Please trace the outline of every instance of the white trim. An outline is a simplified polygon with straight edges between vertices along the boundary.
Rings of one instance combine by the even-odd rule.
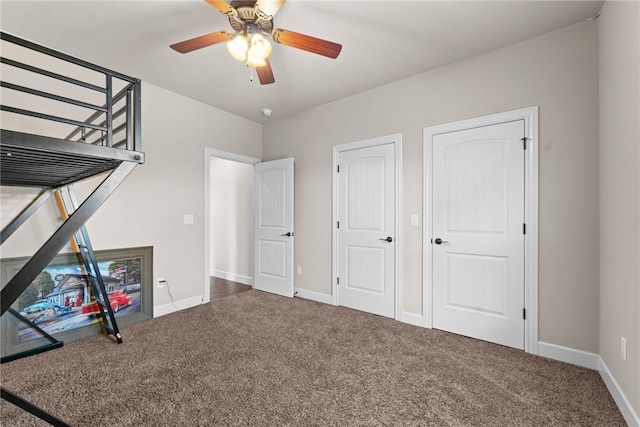
[[[525,220],[527,231],[525,238],[525,299],[524,304],[527,311],[527,318],[525,322],[525,339],[524,348],[527,353],[538,354],[538,177],[539,170],[538,163],[539,142],[538,137],[538,106],[430,127],[423,128],[423,269],[423,307],[424,327],[432,328],[432,283],[431,279],[432,263],[432,247],[430,243],[430,237],[432,233],[430,214],[431,210],[432,184],[431,169],[432,157],[431,148],[433,137],[439,134],[519,120],[525,120],[525,135],[527,139],[527,144],[525,170]]]
[[[208,154],[208,157],[215,157],[229,160],[253,165],[257,163],[261,162],[261,160],[256,158],[234,153],[223,151],[211,148],[205,147],[205,153]]]
[[[404,230],[403,223],[404,214],[403,205],[403,190],[402,151],[402,134],[397,134],[395,146],[396,172],[395,176],[396,190],[396,204],[395,202],[396,228],[395,239],[397,243],[395,253],[396,281],[396,291],[395,298],[396,300],[395,319],[400,320],[403,313],[403,298],[404,292],[403,288],[404,280],[402,264],[403,262]]]
[[[640,420],[626,396],[607,367],[601,356],[597,354],[544,342],[538,342],[538,355],[544,357],[598,371],[612,397],[628,425],[632,427],[640,427]]]
[[[247,285],[253,286],[253,279],[252,277],[216,270],[210,270],[210,276],[227,280]]]
[[[203,294],[200,299],[204,303],[210,302],[210,240],[210,164],[213,157],[230,160],[253,165],[261,161],[258,159],[242,155],[205,147],[204,150],[204,255]]]
[[[318,302],[331,305],[333,304],[332,297],[331,295],[324,294],[313,291],[298,288],[294,288],[294,297],[297,297]]]
[[[423,131],[423,202],[422,223],[423,227],[422,244],[423,259],[422,262],[422,289],[423,297],[422,314],[425,328],[433,328],[433,323],[431,306],[432,304],[432,285],[431,281],[432,261],[432,246],[430,243],[430,236],[432,236],[431,205],[432,198],[431,177],[432,151],[430,148],[433,136],[426,127]]]
[[[204,303],[201,296],[197,296],[186,299],[177,301],[159,306],[154,307],[153,317],[155,318],[176,312],[182,310],[190,308]]]
[[[394,145],[395,165],[395,191],[396,195],[395,206],[395,213],[396,217],[395,226],[395,290],[394,319],[399,320],[401,307],[403,282],[402,265],[403,245],[397,242],[402,242],[403,203],[402,190],[402,134],[394,134],[386,136],[374,138],[333,146],[332,179],[332,277],[332,305],[338,305],[337,290],[338,265],[337,230],[336,226],[338,214],[338,205],[337,201],[338,191],[338,178],[337,174],[338,158],[340,152],[390,144]]]
[[[424,320],[422,315],[408,312],[404,311],[401,311],[400,314],[399,321],[405,323],[410,324],[415,326],[424,327]]]
[[[603,359],[599,355],[598,360],[598,368],[599,373],[617,405],[621,413],[627,424],[631,427],[640,427],[640,416],[634,411],[633,407],[622,390],[609,370]]]
[[[599,356],[598,354],[570,348],[554,344],[543,342],[538,342],[538,355],[544,357],[563,362],[591,369],[598,369],[598,362]]]

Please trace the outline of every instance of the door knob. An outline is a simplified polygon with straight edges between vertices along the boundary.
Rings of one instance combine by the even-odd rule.
[[[382,241],[392,242],[393,240],[394,239],[390,236],[387,236],[389,237],[378,239]]]
[[[440,238],[436,238],[433,242],[439,245],[443,243],[447,244],[450,242],[446,241],[445,241]]]
[[[288,232],[284,234],[281,234],[282,237],[290,237],[294,234],[290,232]]]

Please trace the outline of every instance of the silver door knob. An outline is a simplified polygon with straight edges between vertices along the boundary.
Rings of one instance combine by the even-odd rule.
[[[385,238],[380,238],[379,240],[383,241],[392,242],[393,240],[394,239],[390,236],[389,236]]]
[[[436,238],[433,242],[438,245],[442,244],[443,243],[447,244],[450,242],[446,241],[445,241],[440,238]]]

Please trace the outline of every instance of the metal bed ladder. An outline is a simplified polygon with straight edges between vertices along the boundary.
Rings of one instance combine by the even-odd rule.
[[[113,312],[95,254],[85,225],[82,225],[71,239],[72,248],[78,255],[82,263],[82,267],[86,273],[92,291],[92,295],[98,308],[99,315],[106,333],[115,337],[118,343],[122,343],[122,337],[119,331],[115,316]],[[77,208],[77,202],[71,185],[67,185],[61,189],[56,189],[55,193],[57,204],[63,219],[66,220]]]

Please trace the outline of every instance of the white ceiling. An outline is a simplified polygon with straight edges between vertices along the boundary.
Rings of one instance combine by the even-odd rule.
[[[185,95],[205,103],[261,123],[270,120],[260,115],[262,108],[273,109],[272,120],[364,91],[450,63],[504,46],[593,17],[600,9],[602,1],[341,1],[289,0],[274,17],[274,26],[341,43],[344,47],[339,57],[334,60],[275,43],[270,59],[276,82],[270,85],[260,85],[257,77],[250,81],[248,69],[229,55],[223,43],[182,55],[169,48],[172,43],[220,30],[231,30],[227,18],[202,0],[166,1],[57,1],[1,0],[0,5],[0,21],[2,30]]]

